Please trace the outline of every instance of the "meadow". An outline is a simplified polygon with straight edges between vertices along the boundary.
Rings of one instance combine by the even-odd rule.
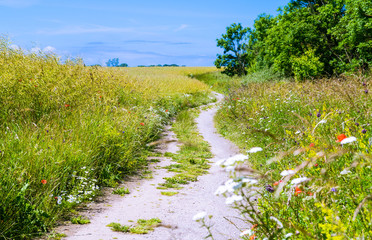
[[[247,223],[247,229],[240,235],[244,239],[370,239],[372,235],[372,154],[372,128],[371,123],[372,99],[370,91],[371,77],[358,74],[351,74],[329,79],[308,80],[300,82],[279,79],[268,81],[256,76],[249,75],[227,81],[225,76],[217,72],[202,74],[200,79],[227,95],[225,100],[218,112],[215,120],[220,133],[238,145],[246,157],[237,158],[221,164],[230,170],[234,182],[220,188],[216,193],[230,198],[241,213]],[[241,174],[256,180],[242,181]]]
[[[146,167],[151,150],[146,144],[157,139],[165,126],[180,111],[211,102],[209,87],[191,76],[208,72],[212,68],[121,68],[87,67],[78,59],[67,60],[64,64],[56,55],[41,53],[26,53],[22,50],[10,50],[8,41],[0,40],[0,200],[0,239],[27,239],[35,237],[51,228],[72,209],[82,203],[93,200],[103,186],[115,186],[129,174],[133,174]]]

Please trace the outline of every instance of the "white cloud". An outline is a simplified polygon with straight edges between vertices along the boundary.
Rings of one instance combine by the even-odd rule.
[[[35,47],[31,49],[31,53],[38,53],[42,50],[38,47]]]
[[[13,44],[9,46],[10,49],[15,50],[19,50],[20,48],[18,45],[14,44]]]
[[[51,46],[48,46],[44,48],[43,51],[47,53],[51,53],[56,51],[56,49],[55,48]]]
[[[180,31],[190,26],[186,25],[188,24],[183,24],[174,31],[177,31],[175,32]]]
[[[40,1],[38,0],[0,0],[0,6],[15,7],[28,7],[36,4]]]

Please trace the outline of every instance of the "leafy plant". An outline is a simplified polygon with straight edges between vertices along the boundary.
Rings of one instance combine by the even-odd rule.
[[[129,194],[130,192],[128,188],[122,187],[117,189],[116,189],[111,193],[116,194],[122,196],[126,195],[124,194]]]

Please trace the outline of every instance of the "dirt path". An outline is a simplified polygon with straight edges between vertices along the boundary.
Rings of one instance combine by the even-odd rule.
[[[90,208],[90,224],[77,226],[75,225],[56,229],[68,235],[67,239],[75,240],[96,239],[143,239],[162,240],[171,239],[194,240],[203,239],[208,234],[205,228],[200,228],[199,223],[193,221],[192,217],[202,210],[214,216],[211,221],[214,225],[212,231],[215,239],[239,239],[239,231],[223,217],[239,216],[236,211],[225,205],[225,198],[213,195],[219,185],[228,179],[228,174],[219,167],[213,165],[207,174],[198,178],[198,181],[185,186],[176,196],[163,196],[157,188],[158,183],[164,182],[163,177],[174,175],[161,168],[170,164],[171,160],[164,157],[154,170],[154,178],[149,180],[135,180],[126,184],[129,188],[131,193],[123,197],[111,195],[103,203],[93,204]],[[213,117],[217,110],[216,106],[202,112],[197,120],[199,130],[202,135],[211,145],[215,157],[210,161],[215,162],[229,157],[236,154],[238,150],[232,143],[216,134],[213,122]],[[156,218],[162,219],[163,225],[148,234],[142,235],[114,232],[106,225],[112,222],[116,222],[125,225],[134,224],[130,220],[135,221],[140,218],[145,219]],[[170,143],[161,150],[167,152],[177,152],[177,143]],[[175,139],[173,133],[167,131],[165,139]],[[218,95],[218,99],[222,99],[222,95]]]

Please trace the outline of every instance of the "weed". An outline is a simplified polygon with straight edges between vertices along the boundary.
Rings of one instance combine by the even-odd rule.
[[[129,194],[130,192],[128,188],[122,187],[117,189],[116,189],[111,193],[116,194],[122,196],[126,195],[124,194]]]
[[[137,225],[133,227],[130,228],[130,232],[136,234],[146,234],[150,231],[153,231],[155,227],[157,227],[160,225],[161,221],[161,220],[157,218],[153,218],[148,220],[142,219],[138,219],[137,221]]]
[[[75,217],[71,219],[71,223],[74,224],[89,224],[90,222],[90,220],[82,216],[77,216],[79,217]]]
[[[191,109],[193,110],[182,111],[177,117],[172,129],[176,134],[179,141],[181,144],[180,149],[176,154],[170,153],[165,153],[164,155],[173,159],[177,163],[164,167],[172,172],[178,173],[174,177],[164,178],[166,182],[159,184],[158,188],[161,189],[171,188],[178,189],[182,187],[180,185],[188,184],[191,180],[191,182],[197,181],[197,177],[206,173],[210,166],[207,159],[212,157],[208,143],[204,141],[197,131],[197,127],[194,119],[198,116],[198,109]]]
[[[371,238],[372,207],[371,203],[372,171],[371,141],[372,137],[371,119],[372,99],[367,89],[370,85],[370,79],[360,76],[302,82],[302,83],[278,81],[258,83],[247,83],[231,89],[216,116],[218,131],[234,142],[243,150],[248,150],[249,160],[234,170],[248,172],[247,178],[234,178],[234,195],[223,193],[228,197],[227,201],[240,211],[249,226],[255,226],[246,232],[259,238],[282,239],[295,234],[297,239],[358,239]],[[255,181],[247,179],[254,177],[260,181]]]
[[[121,232],[129,232],[130,226],[125,225],[121,225],[120,223],[111,222],[113,223],[108,224],[107,227],[110,227],[112,231]]]
[[[161,194],[167,196],[173,196],[179,193],[180,192],[174,192],[170,191],[164,192],[166,191],[162,191]]]

